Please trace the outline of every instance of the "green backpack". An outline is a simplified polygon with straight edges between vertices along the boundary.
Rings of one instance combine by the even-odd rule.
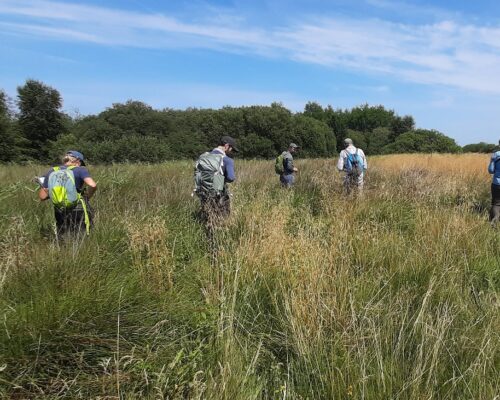
[[[276,157],[275,162],[275,170],[276,174],[280,175],[284,173],[285,172],[284,167],[284,158],[285,152],[282,153]]]
[[[199,196],[204,197],[220,196],[225,190],[225,178],[223,170],[223,164],[224,154],[214,154],[207,152],[201,155],[196,162],[194,176],[195,188],[194,192]]]

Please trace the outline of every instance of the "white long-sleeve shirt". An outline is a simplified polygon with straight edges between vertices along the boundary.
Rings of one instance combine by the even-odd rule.
[[[358,151],[358,155],[362,158],[363,162],[363,170],[367,170],[368,166],[367,162],[366,157],[362,149],[357,148],[352,145],[350,145],[345,149],[341,151],[339,157],[337,165],[337,167],[339,171],[343,171],[345,167],[346,161],[348,154],[355,154],[357,150]]]

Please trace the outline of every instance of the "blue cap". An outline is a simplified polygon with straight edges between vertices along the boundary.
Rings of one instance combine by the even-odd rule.
[[[82,166],[85,166],[84,157],[84,155],[83,154],[79,152],[74,150],[71,150],[66,153],[66,154],[70,155],[80,160]]]

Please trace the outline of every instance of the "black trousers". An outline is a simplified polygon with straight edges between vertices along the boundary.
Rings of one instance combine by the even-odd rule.
[[[495,224],[499,221],[500,217],[500,185],[491,184],[491,188],[492,200],[491,204],[490,213],[490,223]]]
[[[63,209],[54,208],[57,236],[61,239],[68,235],[75,236],[81,234],[85,234],[86,229],[85,216],[85,211],[82,205],[79,203],[78,205],[72,208],[61,208]],[[92,225],[92,218],[93,214],[89,203],[86,200],[86,206],[89,219],[89,224]]]

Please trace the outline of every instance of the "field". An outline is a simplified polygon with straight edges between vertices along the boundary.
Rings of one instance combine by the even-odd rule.
[[[158,165],[122,165],[90,167],[100,188],[93,202],[97,223],[90,237],[80,245],[57,246],[53,238],[51,205],[37,202],[31,178],[45,169],[38,166],[0,166],[0,317],[0,398],[77,399],[119,399],[498,399],[500,395],[500,231],[492,229],[487,222],[490,179],[486,171],[488,155],[395,155],[371,158],[364,197],[350,200],[342,196],[340,175],[334,169],[335,160],[298,160],[300,171],[295,189],[286,192],[279,187],[272,162],[236,160],[238,181],[233,187],[233,213],[226,225],[215,232],[217,251],[212,257],[204,230],[196,218],[197,200],[192,198],[192,162],[175,162]]]

